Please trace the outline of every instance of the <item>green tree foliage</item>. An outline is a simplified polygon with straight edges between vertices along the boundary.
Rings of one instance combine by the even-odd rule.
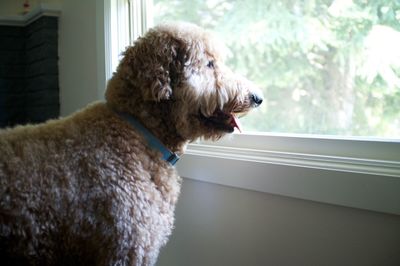
[[[384,137],[400,138],[400,1],[396,0],[255,0],[251,1],[243,0],[197,0],[193,1],[175,0],[154,0],[156,23],[163,21],[190,21],[215,32],[226,44],[231,51],[227,62],[233,69],[259,84],[264,90],[266,101],[259,110],[242,120],[246,130],[258,131]]]

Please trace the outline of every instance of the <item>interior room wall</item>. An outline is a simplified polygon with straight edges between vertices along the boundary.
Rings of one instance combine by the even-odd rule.
[[[44,16],[33,19],[26,19],[29,17],[20,15],[23,9],[23,1],[2,0],[0,3],[0,51],[0,127],[5,127],[28,123],[39,123],[59,116],[59,91],[58,68],[58,17],[52,16]],[[32,12],[30,18],[33,18],[37,12]],[[35,1],[37,10],[39,1]],[[48,0],[47,2],[57,2]]]
[[[24,10],[23,5],[25,1],[26,0],[1,0],[0,3],[0,16],[11,16],[22,15]],[[30,8],[31,9],[33,9],[42,3],[45,4],[58,4],[62,2],[64,0],[29,0]]]
[[[23,0],[4,0],[0,1],[0,16],[13,16],[17,15],[22,14],[23,8]]]
[[[59,18],[59,70],[60,104],[60,112],[61,116],[66,116],[82,108],[92,102],[103,98],[105,88],[104,71],[104,1],[88,0],[83,1],[75,0],[30,0],[31,9],[37,8],[39,4],[52,5],[57,5],[61,10],[61,14]],[[23,0],[2,0],[0,3],[0,16],[5,16],[7,17],[21,15],[23,10]]]
[[[98,13],[103,5],[102,1],[90,0],[81,1],[79,0],[64,0],[61,6],[62,7],[59,27],[60,27],[59,49],[60,59],[60,79],[61,115],[65,116],[70,114],[92,102],[100,99],[104,91],[104,83],[99,82],[104,74],[98,66],[105,63],[98,60],[98,55],[101,51],[103,44],[98,40],[102,30],[101,26],[104,22],[99,19]]]
[[[184,178],[182,190],[176,210],[175,228],[167,245],[162,249],[157,266],[189,265],[194,266],[255,266],[268,265],[289,266],[330,265],[334,266],[341,265],[361,266],[376,265],[395,266],[400,265],[400,216],[379,213],[319,203],[201,182]]]

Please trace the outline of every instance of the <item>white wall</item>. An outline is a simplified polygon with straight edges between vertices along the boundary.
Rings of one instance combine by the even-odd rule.
[[[102,98],[105,89],[104,78],[104,64],[102,54],[104,50],[104,45],[102,39],[104,40],[104,31],[102,14],[104,5],[103,1],[89,0],[63,0],[59,28],[59,51],[60,91],[61,113],[62,116],[68,115],[92,102]]]
[[[175,228],[168,244],[161,252],[157,266],[168,266],[186,265],[195,266],[260,266],[264,265],[285,266],[307,266],[312,265],[331,266],[362,266],[375,265],[396,266],[400,265],[400,216],[390,215],[290,198],[185,179],[183,183],[182,193],[177,206]]]
[[[1,0],[0,3],[0,16],[12,16],[20,14],[22,14],[23,8],[23,0]]]
[[[23,14],[24,8],[23,9],[24,0],[0,0],[0,16],[14,16]],[[31,10],[38,6],[40,4],[58,4],[64,0],[31,0],[29,1]]]

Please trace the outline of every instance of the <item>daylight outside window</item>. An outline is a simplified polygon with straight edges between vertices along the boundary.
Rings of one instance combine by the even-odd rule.
[[[153,9],[154,24],[166,21],[190,21],[215,32],[225,43],[230,51],[226,63],[237,72],[251,79],[262,88],[266,99],[261,107],[250,115],[241,120],[246,131],[373,137],[389,139],[400,139],[400,7],[399,1],[383,0],[315,0],[311,1],[287,0],[274,1],[264,0],[247,1],[243,0],[196,0],[192,1],[176,0],[153,0]]]
[[[400,5],[398,1],[378,0],[373,1],[343,0],[276,0],[239,0],[107,0],[105,4],[105,78],[109,79],[121,57],[121,52],[154,25],[164,21],[189,21],[215,32],[230,48],[226,63],[236,71],[259,84],[267,99],[261,106],[242,119],[246,131],[242,134],[234,134],[215,142],[200,141],[190,144],[177,167],[181,176],[201,181],[327,203],[399,214],[400,140],[400,48]]]

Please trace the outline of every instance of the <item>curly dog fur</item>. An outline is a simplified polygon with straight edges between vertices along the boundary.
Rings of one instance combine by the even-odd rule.
[[[125,51],[124,56],[106,89],[106,102],[97,102],[68,117],[38,125],[21,126],[0,131],[0,264],[8,265],[154,265],[161,247],[165,245],[173,227],[175,206],[180,191],[181,179],[172,165],[162,159],[159,152],[149,147],[141,133],[116,113],[125,113],[134,117],[148,129],[171,151],[182,154],[188,142],[199,138],[216,139],[235,130],[237,114],[244,114],[261,103],[262,99],[261,93],[249,82],[233,74],[224,64],[218,44],[211,36],[196,26],[189,24],[165,24],[152,29]]]

